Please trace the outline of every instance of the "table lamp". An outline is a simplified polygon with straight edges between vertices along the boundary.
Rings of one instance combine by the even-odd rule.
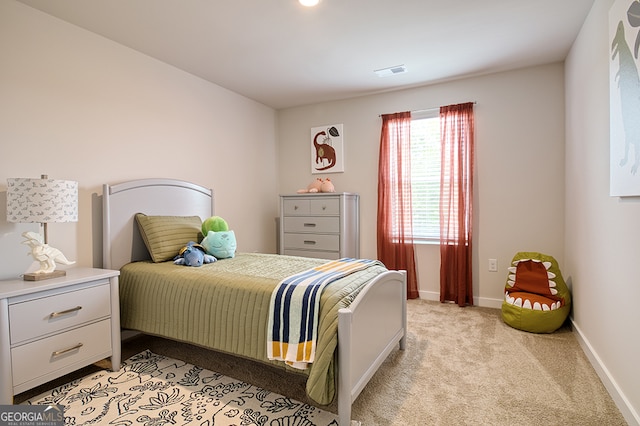
[[[55,263],[72,264],[59,250],[49,246],[47,224],[54,222],[78,222],[78,183],[73,181],[48,179],[48,175],[42,175],[40,179],[24,178],[7,178],[7,221],[15,223],[38,223],[42,224],[44,239],[39,233],[31,232],[26,232],[22,235],[27,239],[23,243],[29,245],[32,255],[36,261],[40,262],[40,269],[32,273],[24,274],[23,279],[29,281],[37,281],[66,275],[65,270],[55,270]]]

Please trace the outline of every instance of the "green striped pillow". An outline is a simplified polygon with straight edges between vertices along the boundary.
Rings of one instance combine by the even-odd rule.
[[[190,241],[198,242],[201,235],[201,229],[202,221],[200,217],[196,216],[148,216],[139,212],[135,217],[137,223],[142,237],[151,257],[154,262],[162,262],[173,259],[178,254],[180,249],[185,246]]]

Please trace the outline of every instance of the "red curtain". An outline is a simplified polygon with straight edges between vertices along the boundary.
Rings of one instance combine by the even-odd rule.
[[[441,256],[440,279],[440,302],[452,301],[460,306],[473,305],[472,270],[473,178],[474,168],[474,125],[473,102],[440,107],[440,123],[442,146],[440,206],[440,248]]]
[[[409,112],[382,115],[382,126],[379,157],[377,223],[377,250],[378,258],[388,269],[407,270],[407,298],[412,299],[419,297],[417,282],[415,260],[415,250],[413,241],[412,226],[410,147],[410,138],[411,116]]]

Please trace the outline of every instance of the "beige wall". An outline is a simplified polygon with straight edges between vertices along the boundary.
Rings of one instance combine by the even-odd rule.
[[[279,111],[274,110],[11,0],[0,1],[0,204],[4,199],[7,177],[36,177],[45,172],[51,177],[77,180],[80,184],[80,222],[73,224],[53,224],[50,231],[50,241],[81,265],[93,265],[94,229],[92,195],[102,193],[102,184],[147,177],[173,177],[215,187],[217,211],[235,228],[241,250],[275,252],[275,222],[278,193],[291,193],[311,182],[309,128],[325,124],[344,123],[346,173],[330,175],[338,190],[361,193],[362,257],[375,257],[376,174],[381,113],[428,108],[451,103],[477,101],[477,183],[474,257],[475,295],[479,305],[500,306],[507,264],[517,250],[537,250],[555,255],[574,293],[573,322],[588,355],[631,424],[640,424],[640,371],[637,367],[640,349],[636,327],[640,322],[640,286],[633,266],[638,262],[640,201],[608,197],[608,68],[607,11],[613,0],[597,0],[565,65],[559,63],[384,94]],[[437,298],[439,260],[437,246],[423,245],[418,252],[421,297]],[[18,227],[0,221],[0,275],[25,271],[11,259],[25,256],[17,242]],[[500,273],[487,272],[488,258],[498,258]]]
[[[640,198],[609,197],[609,63],[611,39],[608,35],[608,12],[613,0],[597,0],[566,62],[567,107],[566,112],[566,159],[565,264],[573,282],[573,323],[587,353],[630,424],[640,424],[640,337],[638,331],[640,320],[640,281],[635,267],[640,259]],[[631,46],[634,40],[627,40]]]
[[[134,178],[169,177],[192,181],[215,189],[217,212],[227,220],[236,233],[240,250],[276,252],[274,219],[277,215],[275,120],[274,110],[96,35],[13,1],[3,0],[0,4],[0,141],[0,192],[5,193],[7,177],[38,177],[44,173],[54,178],[79,181],[79,223],[51,224],[49,242],[84,267],[93,263],[92,212],[92,193],[101,194],[103,183],[115,183]],[[25,247],[2,246],[2,252],[17,251],[23,260]],[[3,258],[1,275],[14,272],[12,263]],[[14,234],[17,228],[3,224],[2,234]]]
[[[282,166],[279,176],[279,185],[282,193],[291,193],[306,186],[316,175],[310,173],[310,128],[327,124],[344,123],[345,173],[328,174],[339,191],[358,192],[361,196],[361,256],[376,258],[377,163],[381,121],[379,117],[381,113],[416,110],[475,100],[477,173],[476,183],[474,257],[474,297],[479,305],[500,307],[506,276],[506,267],[517,251],[538,251],[554,255],[561,264],[563,260],[564,162],[564,101],[563,64],[547,65],[407,90],[283,110],[278,112],[279,156]],[[418,273],[421,298],[439,298],[439,250],[437,245],[420,245],[418,249]],[[498,259],[499,272],[488,272],[488,258]]]

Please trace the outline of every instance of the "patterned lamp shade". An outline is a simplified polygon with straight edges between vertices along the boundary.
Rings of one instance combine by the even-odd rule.
[[[44,175],[41,179],[23,178],[11,178],[7,179],[8,186],[7,191],[7,221],[21,223],[77,222],[78,218],[78,182],[73,181],[49,179]]]

